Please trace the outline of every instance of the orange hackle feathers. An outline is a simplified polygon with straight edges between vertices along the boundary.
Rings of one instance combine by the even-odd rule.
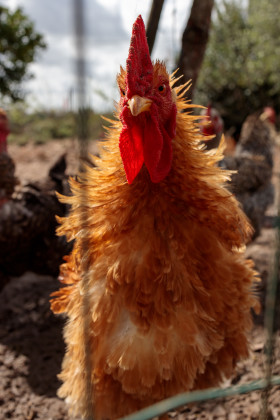
[[[174,81],[171,75],[169,83],[177,110],[176,121],[176,135],[172,142],[172,166],[167,176],[159,182],[153,183],[144,164],[131,185],[127,181],[119,148],[119,138],[123,128],[120,120],[113,121],[107,135],[106,147],[101,148],[101,159],[96,160],[97,168],[88,168],[80,176],[79,180],[71,180],[72,196],[62,199],[72,207],[69,217],[62,219],[58,233],[75,240],[73,252],[61,267],[60,279],[65,286],[54,293],[51,303],[53,312],[66,314],[68,318],[64,334],[67,347],[60,378],[63,382],[58,394],[67,400],[73,413],[84,418],[93,414],[89,412],[88,399],[93,399],[95,420],[115,419],[180,392],[218,385],[223,379],[231,375],[238,360],[248,356],[248,345],[246,336],[252,325],[250,310],[258,305],[252,287],[257,275],[250,262],[244,259],[244,245],[252,233],[247,219],[235,198],[225,187],[230,173],[216,166],[222,155],[223,144],[218,150],[206,152],[201,145],[202,137],[190,104],[183,99],[182,87],[173,87]],[[90,396],[86,391],[87,359],[84,344],[90,352]],[[83,266],[87,266],[88,288],[84,289],[81,279]],[[81,227],[81,214],[86,231],[88,250],[83,248],[83,231]],[[120,88],[125,85],[125,71],[118,78]],[[87,316],[87,329],[83,335],[84,316]],[[87,203],[82,199],[87,194]],[[84,305],[86,293],[86,312]]]

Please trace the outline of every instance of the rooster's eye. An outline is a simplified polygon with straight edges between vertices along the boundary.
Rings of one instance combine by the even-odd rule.
[[[164,85],[160,85],[158,88],[158,90],[161,94],[165,93],[166,89],[166,85],[162,84]]]
[[[126,92],[124,91],[126,90],[120,89],[120,92],[122,96],[125,96]]]

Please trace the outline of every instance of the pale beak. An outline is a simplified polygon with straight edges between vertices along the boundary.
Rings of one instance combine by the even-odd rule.
[[[150,109],[152,102],[153,101],[149,99],[144,97],[141,97],[137,95],[135,95],[129,100],[128,101],[129,107],[132,115],[135,116],[136,116],[145,111],[147,111]]]

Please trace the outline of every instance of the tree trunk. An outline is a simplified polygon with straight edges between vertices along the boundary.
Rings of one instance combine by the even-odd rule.
[[[150,55],[151,55],[153,48],[155,40],[159,22],[162,9],[163,8],[164,0],[153,0],[151,8],[147,26],[146,33],[149,49]]]
[[[179,71],[184,77],[180,80],[180,84],[192,79],[192,85],[187,93],[188,99],[192,99],[193,94],[200,69],[203,59],[209,35],[209,31],[211,22],[211,14],[215,0],[193,0],[193,4],[188,22],[182,38],[182,49],[180,54],[178,63]]]

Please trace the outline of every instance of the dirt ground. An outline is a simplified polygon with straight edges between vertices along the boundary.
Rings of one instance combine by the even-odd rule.
[[[0,420],[10,419],[23,420],[70,420],[65,403],[55,396],[59,383],[56,376],[59,372],[64,351],[64,345],[62,337],[63,318],[53,316],[49,308],[49,294],[58,288],[58,282],[56,278],[41,276],[29,272],[18,278],[14,278],[3,290],[0,296]],[[18,177],[22,180],[33,180],[45,177],[50,167],[62,153],[67,153],[68,173],[75,173],[78,166],[76,157],[78,149],[74,140],[54,141],[45,145],[10,146],[10,152],[16,163]],[[169,415],[179,420],[224,419],[229,420],[258,419],[262,403],[260,391],[234,397],[215,400],[191,406]],[[275,203],[267,213],[266,222],[261,234],[247,249],[247,255],[253,258],[262,279],[260,286],[263,301],[264,292],[273,262],[275,241],[275,229],[272,222],[277,214]],[[235,377],[224,385],[241,384],[264,377],[265,369],[265,331],[262,325],[263,317],[258,317],[251,335],[252,351],[250,358],[239,364]],[[280,387],[273,387],[269,394],[270,412],[268,419],[280,419]],[[275,338],[276,342],[273,369],[274,374],[280,374],[280,333],[277,329]],[[280,147],[278,146],[275,153],[275,169],[274,180],[279,186],[280,174]],[[94,143],[90,150],[96,151]],[[278,189],[276,200],[280,194]]]

